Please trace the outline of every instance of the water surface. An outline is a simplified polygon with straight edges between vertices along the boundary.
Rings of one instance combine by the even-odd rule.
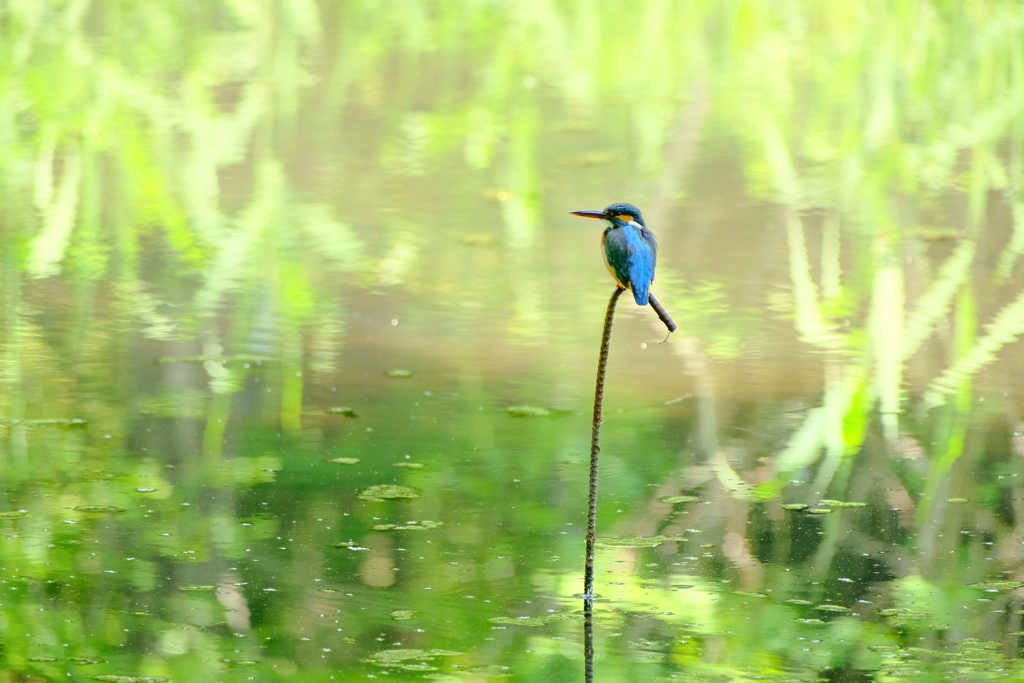
[[[0,10],[0,293],[0,658],[10,680],[326,681],[330,680],[583,681],[582,567],[592,391],[602,316],[613,285],[598,255],[599,225],[567,214],[624,200],[638,204],[661,243],[655,293],[681,327],[668,341],[652,310],[620,302],[610,360],[602,443],[595,615],[596,681],[1021,680],[1024,436],[1020,334],[1024,332],[1021,7],[1013,2],[693,3],[274,2],[142,3],[9,3]]]

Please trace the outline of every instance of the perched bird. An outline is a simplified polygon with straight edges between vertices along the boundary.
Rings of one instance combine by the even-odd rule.
[[[606,266],[620,288],[631,290],[637,304],[642,306],[650,305],[671,334],[678,328],[666,311],[649,291],[654,276],[657,257],[657,241],[653,233],[646,227],[640,210],[630,203],[616,203],[608,206],[602,211],[575,211],[570,213],[578,216],[601,219],[607,226],[602,235],[602,249]]]
[[[649,302],[649,289],[654,277],[657,253],[657,242],[655,236],[646,226],[639,209],[630,203],[615,203],[600,211],[575,211],[570,213],[578,216],[600,219],[607,225],[602,236],[602,248],[606,266],[620,287],[631,290],[637,305],[646,306]]]

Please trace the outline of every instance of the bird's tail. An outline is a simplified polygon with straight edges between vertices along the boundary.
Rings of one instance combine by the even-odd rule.
[[[647,306],[649,302],[649,291],[648,286],[630,286],[636,303],[640,306]]]

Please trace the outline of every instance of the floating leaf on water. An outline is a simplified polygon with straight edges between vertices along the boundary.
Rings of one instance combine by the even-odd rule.
[[[381,502],[385,500],[402,499],[413,499],[422,497],[420,493],[414,488],[406,486],[385,484],[372,486],[359,492],[356,497],[362,500],[368,501]]]
[[[335,458],[326,460],[326,462],[336,464],[348,465],[357,464],[360,462],[360,458],[340,457]]]
[[[594,130],[597,126],[592,122],[585,119],[567,119],[554,125],[555,130],[559,132],[584,132]]]
[[[857,502],[849,502],[830,499],[822,499],[819,503],[821,507],[834,508],[850,508],[865,507],[867,503]]]
[[[946,502],[953,504],[964,504],[969,502],[969,499],[965,498],[956,497],[954,498],[949,498]]]
[[[178,586],[178,589],[182,591],[195,592],[211,592],[217,590],[217,586],[213,585],[186,585],[184,586]]]
[[[400,462],[393,463],[393,466],[398,467],[403,467],[413,469],[418,469],[426,467],[426,465],[422,463],[404,461]]]
[[[197,355],[195,356],[172,356],[156,358],[153,362],[158,365],[182,362],[196,362],[219,361],[223,362],[224,358],[216,358]]]
[[[528,627],[538,627],[546,625],[550,623],[564,619],[563,615],[544,615],[541,616],[503,617],[494,617],[487,619],[492,623],[502,625],[510,625]]]
[[[235,659],[225,658],[221,660],[222,662],[233,666],[252,666],[258,664],[258,662],[254,660],[249,660]]]
[[[102,681],[106,683],[169,683],[170,678],[163,676],[146,676],[128,675],[107,674],[103,675],[92,676],[93,680]]]
[[[893,653],[898,652],[899,648],[895,646],[889,645],[869,645],[868,648],[869,649],[876,652],[882,652]]]
[[[415,613],[413,610],[403,609],[395,610],[388,613],[391,618],[395,620],[410,620],[414,618]]]
[[[115,505],[103,504],[85,504],[81,505],[73,506],[72,510],[80,512],[91,513],[118,513],[126,511],[126,508]]]
[[[788,599],[784,601],[790,604],[804,606],[814,604],[808,600],[798,599]]]
[[[685,541],[686,539],[681,536],[673,536],[655,535],[657,536],[643,537],[639,536],[618,538],[608,537],[597,539],[596,544],[602,547],[655,547],[667,541]]]
[[[8,519],[21,518],[26,516],[29,514],[28,510],[18,510],[6,511],[0,512],[0,519]]]
[[[781,507],[785,510],[796,511],[806,510],[809,506],[803,503],[791,503],[787,504],[783,504]]]
[[[907,611],[898,617],[904,620],[921,621],[932,618],[932,614],[928,612],[906,610]]]
[[[764,593],[741,591],[734,591],[733,594],[736,595],[750,597],[761,598],[765,598],[770,597]]]
[[[156,488],[152,487],[141,487],[134,489],[137,491],[135,492],[145,493],[156,492],[157,490]]]
[[[880,616],[886,617],[890,617],[903,620],[925,620],[932,617],[931,613],[919,611],[912,611],[906,608],[889,608],[877,611]]]
[[[551,410],[537,406],[519,405],[506,407],[505,410],[510,416],[522,418],[529,417],[537,417],[550,416]]]
[[[833,512],[833,509],[829,508],[811,508],[806,510],[807,513],[812,514],[819,514],[817,515],[829,514]]]
[[[386,666],[390,664],[394,665],[404,663],[408,660],[427,660],[441,656],[456,656],[465,654],[461,652],[436,649],[427,650],[411,649],[396,649],[392,650],[386,650],[374,653],[368,656],[364,661]]]
[[[814,618],[799,618],[795,620],[800,623],[811,625],[823,625],[827,623],[822,620]]]
[[[488,246],[496,244],[499,241],[496,235],[489,233],[472,233],[460,236],[458,240],[460,244],[468,246]]]
[[[836,613],[848,612],[850,608],[842,606],[830,604],[822,604],[815,607],[816,610],[822,611]]]
[[[560,165],[572,167],[584,167],[600,165],[612,163],[614,159],[613,154],[602,152],[594,152],[577,156],[563,157],[556,162]]]
[[[93,469],[84,469],[80,472],[80,476],[84,479],[93,480],[110,480],[120,478],[125,476],[124,474],[112,471]]]
[[[679,495],[675,496],[662,497],[659,502],[671,504],[677,504],[693,502],[699,500],[700,497],[688,495]]]
[[[29,662],[56,662],[57,658],[53,657],[43,656],[39,656],[37,657],[29,657]]]
[[[1011,590],[1019,587],[1024,586],[1024,582],[1012,581],[984,581],[968,585],[970,586],[968,587],[989,591]]]
[[[187,356],[173,356],[158,358],[154,361],[157,365],[184,362],[204,363],[209,362],[224,364],[225,363],[237,362],[258,364],[275,361],[275,357],[250,354],[230,354],[232,355],[218,356],[199,355]]]
[[[481,194],[481,198],[488,201],[496,201],[503,202],[508,200],[515,196],[515,194],[509,190],[503,189],[493,188],[487,190]]]
[[[352,408],[347,406],[340,407],[331,407],[326,410],[330,414],[337,414],[342,415],[348,417],[355,418],[359,417],[358,413]]]
[[[415,663],[411,664],[404,664],[398,665],[398,668],[410,671],[435,671],[439,670],[438,667],[433,666],[426,663]]]
[[[399,530],[411,530],[416,529],[429,530],[438,528],[443,526],[444,522],[433,520],[423,520],[419,521],[410,521],[403,525],[396,527]]]
[[[410,378],[414,377],[414,373],[412,371],[404,369],[394,369],[385,372],[385,376],[391,378]]]
[[[443,522],[431,520],[423,520],[421,521],[409,521],[401,525],[391,524],[380,524],[371,526],[369,530],[378,531],[387,531],[396,530],[400,531],[419,530],[429,530],[438,528],[443,525]]]
[[[0,418],[0,425],[11,426],[24,426],[36,428],[54,427],[77,428],[85,427],[88,424],[86,420],[74,418],[49,418],[27,419]]]
[[[88,665],[102,663],[106,660],[90,658],[80,657],[72,657],[68,660],[74,664],[83,665]]]

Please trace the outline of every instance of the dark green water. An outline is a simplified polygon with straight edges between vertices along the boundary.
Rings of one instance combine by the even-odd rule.
[[[567,212],[634,201],[662,243],[654,291],[681,327],[668,341],[654,313],[622,298],[612,343],[601,456],[595,681],[867,681],[1024,680],[1024,346],[1024,198],[1024,7],[1018,2],[568,2],[228,0],[0,2],[0,681],[297,681],[583,681],[582,575],[592,392],[602,316],[613,285],[598,255],[599,226]]]

